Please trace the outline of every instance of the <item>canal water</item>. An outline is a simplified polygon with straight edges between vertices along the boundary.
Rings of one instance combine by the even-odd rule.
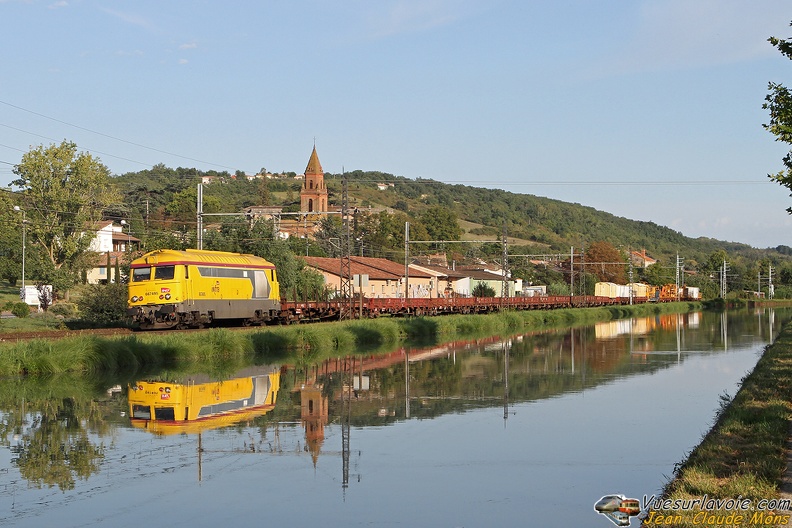
[[[722,401],[735,394],[740,381],[791,314],[786,310],[760,309],[753,311],[667,315],[496,339],[475,340],[421,349],[400,349],[384,355],[340,357],[314,365],[277,364],[252,366],[234,374],[174,373],[114,386],[100,380],[7,380],[0,407],[0,527],[172,527],[289,525],[414,527],[615,526],[592,507],[602,496],[618,494],[639,499],[660,491],[678,464],[708,430]]]

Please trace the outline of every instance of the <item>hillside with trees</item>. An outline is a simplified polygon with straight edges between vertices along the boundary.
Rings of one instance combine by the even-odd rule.
[[[404,223],[410,221],[411,240],[500,240],[504,227],[508,235],[510,255],[568,255],[572,246],[576,253],[585,252],[589,262],[600,254],[626,262],[627,250],[644,250],[659,263],[645,270],[635,269],[635,279],[655,283],[673,282],[677,255],[683,260],[688,284],[701,286],[706,295],[717,296],[718,273],[724,260],[729,263],[730,290],[754,290],[763,275],[766,289],[768,266],[773,265],[777,297],[792,289],[792,247],[757,249],[745,244],[691,237],[652,222],[635,221],[578,204],[507,191],[448,184],[426,179],[412,179],[376,171],[348,171],[350,209],[356,211],[353,229],[354,253],[404,260]],[[112,178],[128,210],[119,214],[131,218],[136,235],[148,241],[148,248],[193,244],[196,219],[196,188],[202,176],[215,176],[218,183],[204,185],[204,213],[239,212],[250,205],[278,205],[286,212],[298,211],[301,180],[289,173],[248,180],[244,175],[181,168],[173,169],[160,165],[153,168]],[[238,217],[219,217],[205,239],[205,248],[250,252],[252,245],[266,237],[261,247],[282,246],[282,250],[299,255],[333,256],[338,254],[337,240],[342,233],[338,216],[323,219],[315,239],[294,238],[276,242],[269,234],[273,226],[258,226],[256,231]],[[500,261],[500,243],[467,244],[420,244],[410,248],[414,255],[442,251],[458,262],[474,259]],[[554,285],[556,289],[568,288],[563,267],[543,267],[530,264],[528,257],[510,258],[510,269],[529,282]],[[331,206],[340,206],[343,174],[324,173]],[[581,287],[591,289],[595,280],[626,280],[624,273],[612,269],[592,274]],[[297,279],[291,287],[302,287]],[[173,239],[174,231],[182,235]]]
[[[628,281],[628,251],[644,251],[658,261],[654,266],[634,268],[634,280],[657,284],[674,283],[678,256],[684,265],[684,282],[701,288],[706,297],[718,296],[720,268],[728,261],[728,291],[737,294],[768,288],[767,271],[773,266],[776,296],[792,298],[792,248],[785,246],[763,249],[705,238],[694,239],[655,223],[630,220],[584,206],[536,196],[403,177],[377,171],[352,171],[345,175],[324,173],[331,208],[340,206],[343,176],[347,178],[354,254],[404,261],[405,223],[409,221],[411,242],[410,256],[445,255],[449,263],[499,263],[502,257],[501,236],[507,232],[509,270],[529,284],[546,284],[551,293],[568,293],[571,281],[570,248],[574,248],[576,271],[585,262],[585,272],[575,280],[576,293],[592,292],[595,281]],[[284,212],[299,212],[302,178],[294,173],[269,174],[263,167],[257,176],[158,165],[146,170],[115,176],[96,158],[76,151],[76,145],[65,141],[60,145],[32,149],[15,168],[17,192],[4,194],[0,220],[7,228],[0,233],[5,249],[0,254],[0,275],[13,285],[20,276],[20,243],[24,229],[27,237],[27,276],[53,285],[61,293],[84,280],[84,271],[92,266],[85,229],[101,220],[124,221],[123,230],[142,242],[142,250],[195,248],[197,224],[197,185],[204,179],[212,182],[203,185],[204,248],[257,254],[274,262],[280,270],[282,290],[287,296],[314,296],[321,287],[321,279],[307,270],[298,255],[338,256],[342,227],[339,215],[323,216],[310,238],[297,234],[285,239],[279,236],[272,221],[253,222],[242,213],[248,206],[277,206]],[[128,253],[124,265],[137,254]]]

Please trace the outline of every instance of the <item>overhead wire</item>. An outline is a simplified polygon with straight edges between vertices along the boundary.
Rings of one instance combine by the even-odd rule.
[[[768,180],[701,180],[627,181],[588,180],[562,181],[558,180],[509,182],[508,187],[541,186],[581,186],[594,185],[615,186],[619,185],[628,186],[685,186],[708,185],[751,185],[759,183],[766,184],[775,183]],[[195,158],[138,143],[43,114],[11,103],[0,99],[0,104],[46,119],[110,139],[155,152],[225,169],[229,171],[236,171],[234,167]],[[491,184],[491,180],[453,180],[439,181],[428,179],[418,178],[414,180],[407,178],[401,180],[382,179],[351,180],[356,183],[380,183],[384,182],[415,185],[466,184]],[[92,149],[87,150],[117,159],[149,167],[156,165]],[[58,141],[52,138],[1,123],[1,125],[14,130],[52,141]],[[325,173],[328,178],[339,177],[339,174]],[[25,151],[17,148],[4,145],[0,145],[14,150]]]
[[[220,167],[231,170],[236,170],[228,166],[174,153],[121,138],[112,135],[97,131],[59,119],[15,105],[6,101],[0,100],[0,103],[19,110],[62,124],[110,139],[159,153],[205,164]]]
[[[144,166],[151,167],[154,165],[150,163],[143,162],[120,156],[115,155],[86,147],[83,145],[76,145],[80,148],[106,156],[121,160],[139,164]],[[1,126],[20,132],[28,134],[55,142],[60,140],[46,136],[25,130],[2,123],[0,123]],[[4,145],[0,145],[1,146],[22,152],[28,152],[17,148]]]
[[[518,186],[565,185],[617,185],[640,186],[662,186],[671,185],[675,186],[692,185],[709,185],[740,184],[751,185],[759,183],[766,184],[776,183],[769,180],[681,180],[647,181],[588,180],[560,181],[539,180],[535,181],[507,182],[509,187]],[[378,179],[350,179],[349,183],[385,183],[419,185],[446,185],[469,184],[491,184],[491,180],[447,180],[441,181],[421,178],[414,180],[404,177],[396,177],[404,180],[393,180],[384,178]],[[330,174],[331,179],[342,175]],[[326,172],[325,177],[329,177]]]

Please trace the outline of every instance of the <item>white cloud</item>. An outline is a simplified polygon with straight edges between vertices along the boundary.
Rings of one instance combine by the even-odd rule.
[[[185,43],[180,45],[179,48],[180,49],[184,50],[189,49],[194,49],[198,47],[197,43],[196,42],[192,42],[190,43]]]
[[[732,223],[732,218],[725,216],[715,217],[703,219],[700,219],[697,224],[697,227],[703,232],[710,230],[714,231],[718,230],[722,228],[728,228]]]
[[[147,19],[141,16],[136,14],[118,11],[100,7],[99,9],[103,12],[121,20],[129,24],[139,26],[148,29],[155,29],[154,25]]]
[[[767,0],[757,3],[734,0],[650,0],[643,3],[634,31],[618,49],[628,50],[622,57],[611,57],[618,72],[671,70],[732,63],[778,54],[766,40],[771,36],[788,37],[790,16],[787,1]]]
[[[408,0],[398,0],[393,2],[373,3],[367,3],[363,5],[375,9],[369,11],[366,17],[370,32],[372,37],[385,37],[405,33],[425,31],[452,23],[459,19],[470,15],[474,10],[481,9],[474,3],[465,1],[441,0],[426,0],[419,2]]]
[[[187,64],[189,61],[186,59],[182,58],[177,62],[180,64]]]
[[[64,7],[66,7],[69,5],[67,1],[63,0],[60,0],[48,6],[49,9],[56,9]]]
[[[132,51],[124,50],[118,50],[115,55],[122,56],[140,56],[144,55],[143,51],[138,49],[134,50],[130,50]]]

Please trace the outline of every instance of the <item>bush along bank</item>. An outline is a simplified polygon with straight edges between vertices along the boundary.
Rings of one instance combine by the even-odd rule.
[[[464,338],[514,334],[525,331],[577,326],[626,317],[637,317],[665,313],[685,312],[700,308],[698,303],[668,303],[670,304],[527,311],[509,311],[484,315],[460,315],[426,318],[388,318],[235,330],[224,328],[211,329],[204,332],[153,332],[113,338],[91,336],[51,340],[41,339],[0,345],[0,376],[44,376],[66,373],[129,373],[145,369],[182,367],[190,363],[207,367],[230,362],[253,363],[276,360],[308,364],[341,354],[370,353],[390,350],[403,343],[432,345]]]
[[[730,402],[724,395],[713,427],[683,463],[677,467],[673,478],[666,486],[659,501],[644,514],[643,526],[739,526],[784,525],[790,520],[789,505],[778,497],[787,463],[786,447],[792,418],[792,323],[785,326],[775,343],[767,347],[751,373],[744,378],[740,389]]]

